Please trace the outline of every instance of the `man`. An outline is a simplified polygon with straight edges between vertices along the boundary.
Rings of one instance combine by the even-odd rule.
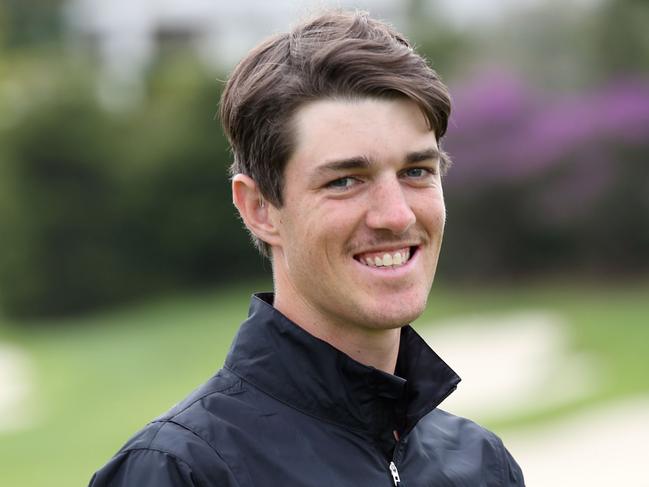
[[[450,112],[450,97],[434,71],[414,52],[403,36],[363,13],[327,13],[260,44],[238,65],[228,82],[221,103],[221,117],[234,153],[232,187],[234,203],[260,251],[272,260],[275,293],[253,296],[248,320],[243,323],[221,371],[189,397],[135,435],[91,481],[91,486],[351,486],[523,486],[522,472],[497,437],[473,423],[436,409],[461,380],[407,324],[423,312],[437,264],[445,221],[441,176],[450,162],[439,146]]]

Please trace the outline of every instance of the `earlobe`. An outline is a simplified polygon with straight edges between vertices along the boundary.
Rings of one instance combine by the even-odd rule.
[[[236,174],[232,179],[232,192],[233,202],[246,226],[250,232],[260,239],[272,246],[277,244],[278,236],[278,232],[274,222],[271,217],[272,205],[266,201],[260,191],[258,186],[254,180],[248,176],[243,174]]]

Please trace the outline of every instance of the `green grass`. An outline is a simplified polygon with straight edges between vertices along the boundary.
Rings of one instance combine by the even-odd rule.
[[[93,471],[103,464],[135,430],[170,407],[219,368],[239,323],[245,318],[250,292],[268,287],[259,285],[189,296],[164,299],[147,304],[76,319],[22,326],[0,321],[0,342],[9,342],[26,350],[34,360],[36,388],[33,400],[37,420],[31,428],[11,433],[0,433],[0,485],[25,487],[86,485]],[[602,365],[600,385],[597,393],[585,400],[550,410],[525,412],[493,427],[513,427],[534,421],[540,421],[600,402],[649,391],[649,282],[609,288],[570,284],[538,284],[513,288],[434,288],[427,311],[421,321],[470,313],[500,313],[518,310],[541,309],[560,313],[569,324],[574,348],[594,354]]]
[[[36,411],[40,419],[33,428],[13,434],[0,435],[0,486],[57,486],[86,485],[93,471],[108,459],[135,430],[171,406],[220,367],[238,325],[246,316],[250,290],[237,289],[199,296],[170,299],[136,308],[97,315],[87,318],[5,330],[6,340],[24,348],[32,355],[37,370]]]

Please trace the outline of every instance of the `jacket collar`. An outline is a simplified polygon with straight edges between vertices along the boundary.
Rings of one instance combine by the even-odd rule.
[[[321,340],[311,335],[272,307],[273,293],[261,293],[253,296],[248,318],[242,325],[227,356],[225,366],[246,381],[278,400],[309,415],[381,438],[395,429],[406,435],[421,418],[433,409],[455,389],[460,379],[451,368],[434,353],[417,333],[409,325],[402,328],[396,375],[392,375],[360,363]]]

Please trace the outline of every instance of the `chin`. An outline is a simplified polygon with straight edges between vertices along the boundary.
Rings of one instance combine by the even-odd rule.
[[[399,328],[409,324],[418,318],[424,312],[426,305],[426,300],[406,306],[401,305],[392,307],[383,307],[374,311],[374,316],[371,322],[375,328],[384,329]]]

